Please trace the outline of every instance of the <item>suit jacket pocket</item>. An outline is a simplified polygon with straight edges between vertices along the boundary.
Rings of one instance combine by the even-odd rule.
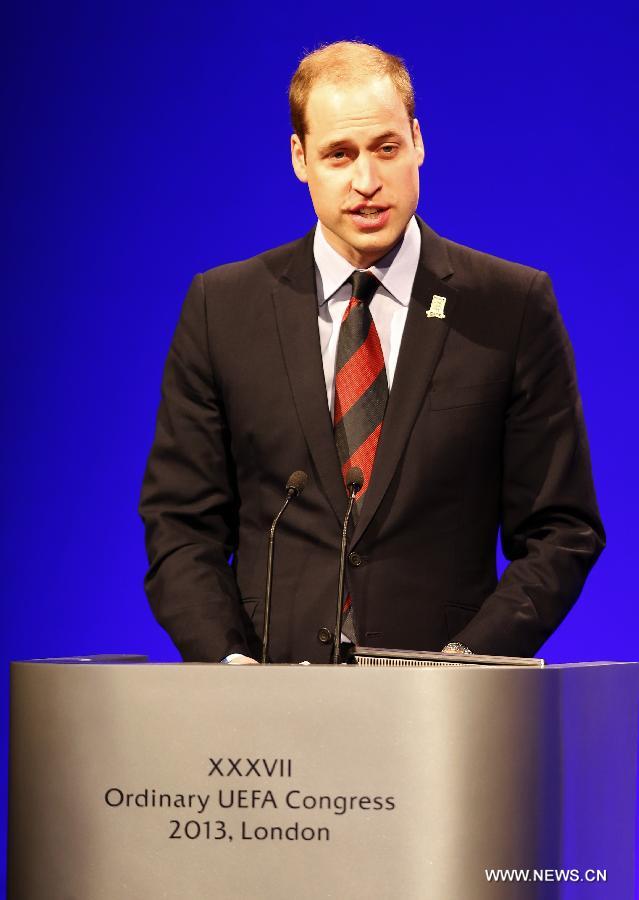
[[[443,409],[467,406],[471,406],[494,402],[500,402],[506,397],[510,382],[505,380],[465,386],[435,387],[430,391],[430,404],[432,409]]]

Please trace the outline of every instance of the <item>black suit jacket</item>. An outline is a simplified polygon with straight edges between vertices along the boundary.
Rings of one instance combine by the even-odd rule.
[[[358,642],[363,645],[437,650],[454,638],[479,653],[533,655],[571,608],[605,542],[592,482],[588,448],[571,349],[547,274],[443,240],[419,219],[422,238],[421,256],[372,477],[357,525],[350,535],[348,577]],[[186,660],[219,661],[232,651],[259,654],[268,528],[282,500],[287,477],[295,468],[309,472],[310,483],[282,520],[276,544],[271,640],[271,660],[329,662],[330,647],[319,639],[334,620],[340,534],[346,501],[326,397],[319,343],[312,232],[301,239],[242,262],[225,265],[196,276],[187,295],[166,363],[156,434],[145,475],[140,510],[145,523],[150,566],[145,584],[152,609]],[[500,527],[503,550],[510,563],[499,582],[496,576],[495,548]],[[433,294],[445,297],[445,319],[426,316]]]

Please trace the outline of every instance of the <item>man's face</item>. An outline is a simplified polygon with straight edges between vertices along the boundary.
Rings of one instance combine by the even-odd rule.
[[[398,242],[416,208],[419,196],[419,168],[424,158],[424,148],[417,119],[410,123],[404,105],[389,77],[373,77],[361,84],[343,85],[319,82],[310,92],[306,110],[307,132],[304,149],[297,135],[291,137],[292,162],[297,178],[308,184],[315,211],[331,246],[358,268],[367,268],[384,255]]]

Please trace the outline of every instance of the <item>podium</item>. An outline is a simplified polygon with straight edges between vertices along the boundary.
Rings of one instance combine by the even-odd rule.
[[[590,663],[527,668],[466,665],[462,667],[242,666],[195,664],[148,664],[140,657],[98,661],[22,662],[11,665],[9,900],[201,900],[212,898],[365,898],[369,900],[473,900],[590,897],[630,900],[634,895],[637,738],[639,663]]]

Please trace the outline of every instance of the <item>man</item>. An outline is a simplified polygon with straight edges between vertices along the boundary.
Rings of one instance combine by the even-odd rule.
[[[307,237],[240,263],[221,266],[193,279],[167,360],[156,435],[145,476],[140,509],[145,522],[150,565],[146,586],[152,609],[186,660],[249,662],[259,658],[268,527],[282,501],[287,477],[297,468],[309,473],[309,485],[287,511],[278,532],[271,628],[271,659],[275,662],[330,661],[341,523],[346,507],[345,474],[355,464],[365,475],[349,546],[344,632],[360,645],[532,656],[570,610],[604,544],[570,345],[558,313],[549,278],[543,272],[491,257],[441,238],[415,215],[424,150],[409,77],[401,60],[368,45],[340,41],[306,56],[291,81],[292,159],[295,175],[307,184],[320,223]],[[508,567],[497,582],[494,551],[499,527]]]

